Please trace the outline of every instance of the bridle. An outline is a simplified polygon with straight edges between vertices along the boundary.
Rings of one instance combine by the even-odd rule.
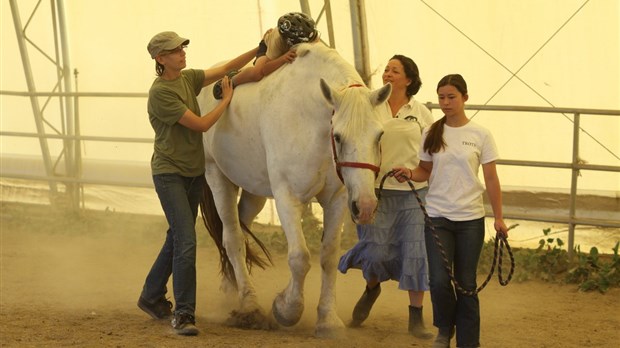
[[[336,167],[336,171],[339,178],[344,185],[344,180],[341,171],[342,167],[356,168],[369,169],[373,171],[375,175],[375,181],[378,176],[380,169],[379,167],[373,164],[360,162],[340,162],[338,159],[335,141],[332,127],[330,135],[331,135],[331,141],[332,147],[333,157]],[[361,84],[352,84],[346,88],[361,87],[365,87]],[[335,111],[332,111],[332,116],[334,115]]]
[[[341,169],[343,167],[356,168],[369,169],[373,171],[375,175],[375,181],[378,176],[380,169],[378,166],[369,163],[357,162],[341,162],[338,160],[336,148],[333,133],[333,128],[331,134],[331,139],[333,155],[334,160],[336,167],[336,171],[339,178],[344,184],[344,180],[342,176]]]

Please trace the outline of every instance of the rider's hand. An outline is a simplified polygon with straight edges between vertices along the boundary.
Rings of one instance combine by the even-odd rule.
[[[291,63],[295,60],[297,56],[296,51],[295,49],[290,49],[289,51],[282,55],[282,60],[283,58],[286,63]]]

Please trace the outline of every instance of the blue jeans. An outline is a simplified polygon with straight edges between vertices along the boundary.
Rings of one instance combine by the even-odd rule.
[[[173,292],[176,305],[175,312],[195,315],[196,296],[196,238],[195,225],[198,207],[203,193],[204,176],[192,177],[184,177],[177,174],[161,174],[153,176],[154,185],[167,220],[169,226],[164,244],[147,277],[141,295],[144,299],[153,303],[166,295],[167,291],[167,284],[171,274],[173,275]]]
[[[431,229],[428,223],[425,228],[425,234],[429,271],[430,290],[433,309],[433,325],[437,327],[450,328],[456,324],[456,338],[458,347],[479,347],[480,327],[480,312],[478,295],[470,296],[462,294],[454,288],[445,266],[445,262],[439,250]],[[476,276],[478,262],[484,241],[485,229],[484,218],[467,221],[452,221],[445,218],[431,218],[432,223],[445,251],[449,263],[453,268],[454,277],[461,287],[468,291],[477,289]]]

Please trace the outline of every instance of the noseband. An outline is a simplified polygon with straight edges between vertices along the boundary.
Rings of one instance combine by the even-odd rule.
[[[377,178],[380,170],[378,166],[368,163],[358,162],[341,162],[338,160],[336,148],[333,133],[333,128],[331,134],[331,139],[333,155],[334,160],[336,167],[337,174],[343,184],[344,182],[341,172],[341,168],[343,167],[358,168],[369,169],[373,171],[375,175],[375,179]]]
[[[336,167],[337,174],[343,184],[344,182],[341,172],[341,167],[358,168],[369,169],[373,171],[375,175],[375,179],[377,178],[380,170],[378,166],[368,163],[358,162],[340,162],[338,159],[334,137],[333,132],[333,128],[332,126],[331,135],[331,140],[333,156]],[[363,84],[353,84],[347,87],[349,88],[356,87],[363,87]]]

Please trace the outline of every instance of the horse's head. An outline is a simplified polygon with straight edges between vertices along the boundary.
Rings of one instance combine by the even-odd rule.
[[[332,147],[337,173],[348,190],[348,204],[351,215],[355,223],[363,224],[372,222],[377,204],[377,199],[375,193],[375,181],[379,171],[380,161],[380,149],[379,145],[383,130],[382,124],[386,115],[386,109],[381,105],[389,98],[391,91],[391,85],[387,84],[377,90],[372,91],[360,84],[352,84],[340,90],[334,89],[321,78],[321,89],[324,96],[334,109],[334,114],[332,118]]]

